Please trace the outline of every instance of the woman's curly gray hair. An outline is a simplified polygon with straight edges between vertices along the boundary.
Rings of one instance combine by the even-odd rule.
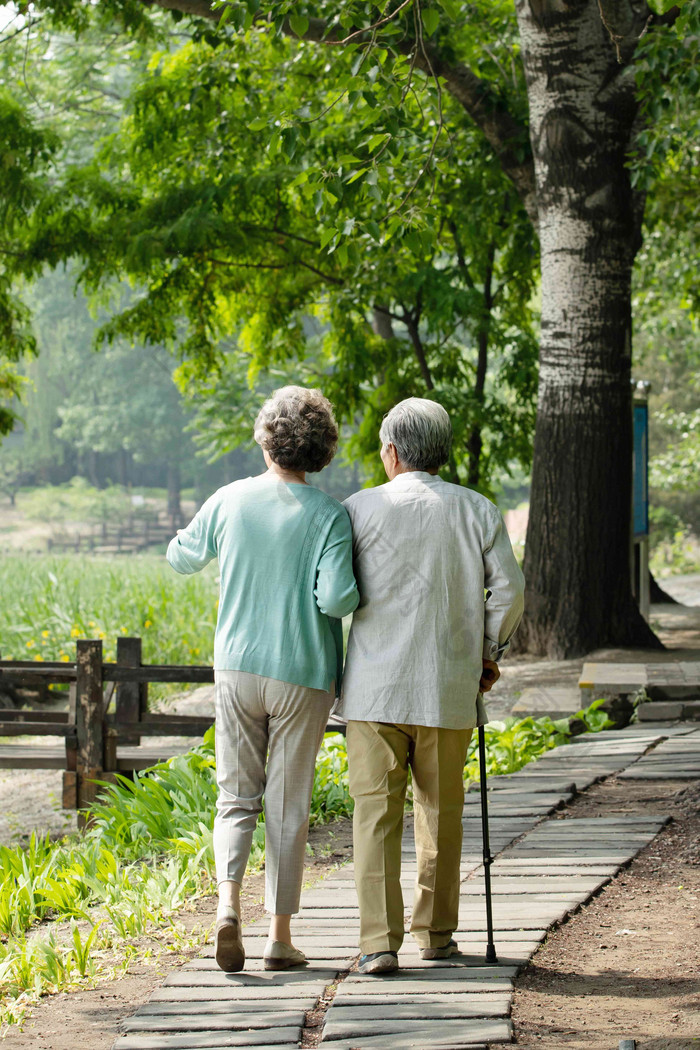
[[[318,389],[309,389],[297,386],[288,386],[279,389],[264,403],[256,419],[254,427],[254,439],[270,456],[273,461],[281,467],[287,470],[317,472],[330,463],[337,449],[338,439],[338,429],[331,404]]]

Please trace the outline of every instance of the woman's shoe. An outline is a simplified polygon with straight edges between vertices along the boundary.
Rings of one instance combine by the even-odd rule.
[[[224,972],[237,972],[243,969],[245,962],[245,952],[242,942],[240,918],[232,908],[227,908],[225,916],[218,918],[215,927],[215,958],[218,965]]]
[[[306,964],[307,960],[304,953],[290,945],[283,942],[268,940],[264,952],[263,961],[265,970],[284,970],[289,968]]]

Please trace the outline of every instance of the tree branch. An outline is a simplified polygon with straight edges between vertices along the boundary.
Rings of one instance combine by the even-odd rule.
[[[672,25],[680,14],[680,8],[675,5],[663,14],[657,14],[648,5],[645,0],[597,0],[602,22],[616,50],[618,62],[625,65],[631,61],[639,41],[649,27],[656,25]]]
[[[467,285],[470,289],[474,289],[474,282],[467,264],[462,243],[458,233],[457,226],[454,220],[450,220],[449,225],[453,238],[457,255],[458,267]]]
[[[417,305],[415,311],[408,311],[404,310],[403,322],[406,326],[420,369],[423,379],[428,390],[434,390],[434,385],[430,369],[428,365],[424,347],[420,335],[418,325],[420,314],[420,305]]]

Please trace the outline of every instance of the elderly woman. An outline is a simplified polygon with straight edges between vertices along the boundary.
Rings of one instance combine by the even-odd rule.
[[[219,894],[215,948],[218,965],[227,972],[240,971],[245,961],[240,918],[240,890],[264,793],[266,853],[266,910],[272,913],[269,938],[264,953],[264,968],[276,970],[304,963],[306,957],[291,944],[290,917],[299,907],[315,760],[341,677],[342,656],[341,618],[354,610],[359,599],[352,568],[351,531],[348,514],[336,500],[306,483],[305,473],[319,471],[333,459],[339,434],[330,403],[319,391],[291,386],[277,390],[259,411],[253,435],[263,451],[267,472],[221,487],[169,544],[167,558],[178,573],[194,573],[217,557],[220,571],[220,599],[215,641],[217,809],[214,827],[214,846]]]

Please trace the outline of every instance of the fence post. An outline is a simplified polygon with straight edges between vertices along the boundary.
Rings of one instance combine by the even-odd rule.
[[[78,749],[77,760],[78,804],[81,811],[95,800],[98,788],[92,781],[101,778],[103,770],[103,702],[102,673],[102,641],[95,639],[79,639],[76,644],[76,704]],[[85,826],[85,816],[81,814],[78,819],[81,826]]]
[[[116,686],[116,703],[115,722],[134,722],[137,726],[145,709],[145,705],[147,684],[135,682],[118,682]],[[140,637],[119,637],[117,641],[117,664],[130,667],[140,667],[142,660],[142,641]],[[120,742],[124,744],[139,744],[142,736],[136,731],[127,730],[122,736]]]
[[[68,724],[76,728],[76,733],[72,736],[66,736],[66,768],[63,773],[63,796],[62,805],[64,809],[78,809],[78,778],[77,767],[78,759],[76,683],[72,682],[69,687]]]

